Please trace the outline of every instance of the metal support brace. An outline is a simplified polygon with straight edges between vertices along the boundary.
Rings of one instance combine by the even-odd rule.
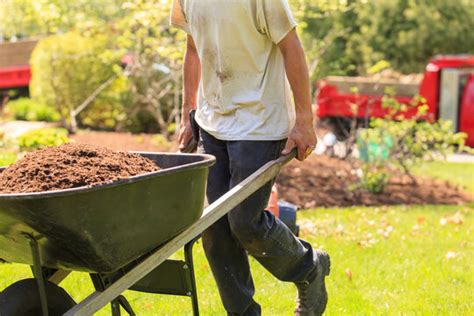
[[[193,259],[193,247],[194,245],[200,237],[201,236],[198,236],[185,245],[184,249],[185,261],[189,269],[190,274],[191,278],[191,286],[192,290],[190,294],[190,295],[192,302],[193,315],[195,316],[199,316],[199,306],[198,301],[197,288],[195,278]]]
[[[30,233],[25,235],[29,242],[30,246],[32,255],[33,263],[33,269],[34,275],[37,281],[42,310],[42,316],[48,316],[48,309],[46,292],[45,285],[41,264],[40,254],[38,244],[36,239]]]
[[[117,299],[117,300],[122,308],[128,313],[128,315],[132,316],[136,316],[136,315],[127,299],[122,295],[120,295]]]

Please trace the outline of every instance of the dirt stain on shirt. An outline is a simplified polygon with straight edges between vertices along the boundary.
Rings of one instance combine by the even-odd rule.
[[[222,83],[224,83],[233,77],[233,75],[231,71],[227,70],[223,70],[221,71],[217,70],[216,73],[217,76],[221,82]]]

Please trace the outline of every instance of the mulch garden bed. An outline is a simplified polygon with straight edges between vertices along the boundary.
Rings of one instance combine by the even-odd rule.
[[[348,189],[357,181],[357,177],[352,173],[349,163],[338,159],[325,156],[317,156],[313,155],[303,163],[294,161],[284,168],[278,177],[278,181],[280,197],[303,208],[323,206],[329,207],[361,205],[430,204],[461,204],[473,201],[473,196],[465,192],[459,187],[446,181],[428,178],[417,178],[417,184],[412,183],[411,179],[403,175],[395,176],[385,189],[383,193],[376,195],[360,190],[352,190]],[[171,142],[168,147],[158,147],[152,143],[150,135],[142,134],[138,135],[123,133],[97,132],[86,132],[71,136],[78,143],[101,145],[117,150],[132,150],[176,152],[177,148],[176,142]]]
[[[381,194],[372,194],[363,190],[350,190],[350,186],[357,182],[357,176],[351,172],[351,167],[348,162],[325,156],[317,156],[313,155],[303,163],[294,161],[284,168],[280,174],[277,181],[280,197],[285,200],[297,205],[302,208],[325,207],[344,207],[356,205],[365,205],[369,206],[380,205],[411,204],[462,204],[473,201],[473,197],[461,188],[446,181],[428,178],[417,178],[417,184],[413,182],[408,176],[402,175],[395,176]]]
[[[0,175],[0,193],[6,194],[15,193],[37,192],[58,190],[86,186],[92,186],[107,183],[137,175],[156,171],[160,169],[154,162],[137,154],[118,152],[101,147],[90,145],[73,143],[69,143],[56,147],[50,147],[27,154],[21,159],[4,170]]]

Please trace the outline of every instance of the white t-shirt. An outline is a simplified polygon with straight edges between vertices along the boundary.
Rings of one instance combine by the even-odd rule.
[[[287,138],[295,120],[295,112],[290,89],[286,76],[283,57],[277,45],[296,25],[291,13],[287,0],[174,0],[171,18],[171,25],[180,28],[192,36],[196,45],[201,63],[201,78],[196,116],[196,120],[203,129],[218,139],[225,140],[279,140]]]

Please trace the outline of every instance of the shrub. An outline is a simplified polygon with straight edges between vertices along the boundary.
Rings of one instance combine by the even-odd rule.
[[[18,145],[22,151],[31,151],[50,146],[58,146],[65,143],[69,142],[68,133],[67,129],[59,128],[44,128],[30,131],[23,134],[17,138]]]
[[[165,136],[161,134],[155,134],[151,139],[151,143],[161,149],[168,149],[172,146],[171,145]]]
[[[63,34],[50,36],[40,41],[33,51],[31,59],[32,71],[32,78],[30,86],[32,97],[40,102],[51,105],[60,113],[63,124],[71,131],[75,131],[82,118],[86,120],[89,126],[95,124],[94,115],[87,116],[87,111],[92,110],[96,113],[106,112],[115,114],[115,108],[119,113],[121,108],[120,97],[127,85],[115,85],[117,78],[121,77],[121,70],[119,66],[120,53],[110,49],[109,37],[105,34],[86,36],[73,32]],[[108,106],[107,111],[102,111],[104,103]]]
[[[362,169],[362,175],[360,187],[372,193],[376,194],[381,193],[384,189],[390,178],[390,177],[386,169],[382,166],[378,166],[374,168],[366,163]]]
[[[52,122],[59,121],[60,117],[59,113],[52,107],[46,105],[42,103],[37,102],[29,98],[19,98],[19,99],[11,101],[7,103],[6,108],[7,114],[12,116],[15,120],[36,121],[41,121]]]
[[[369,129],[363,130],[359,135],[357,142],[359,157],[362,162],[362,169],[363,173],[360,186],[374,193],[381,192],[393,173],[391,169],[399,170],[409,176],[416,183],[415,178],[411,175],[411,171],[425,160],[429,160],[455,152],[463,150],[466,135],[462,133],[453,133],[451,121],[440,121],[433,123],[424,121],[428,108],[423,98],[415,97],[411,105],[400,104],[396,99],[389,97],[384,97],[383,106],[389,109],[389,114],[383,118],[372,118]],[[405,113],[409,111],[411,107],[417,107],[417,113],[411,118],[402,118]]]

